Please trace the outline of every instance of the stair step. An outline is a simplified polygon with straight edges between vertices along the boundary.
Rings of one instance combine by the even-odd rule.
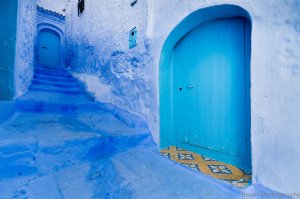
[[[47,111],[54,112],[61,112],[66,113],[64,112],[84,111],[91,111],[100,110],[99,105],[98,107],[96,103],[90,101],[84,102],[78,102],[72,97],[73,100],[68,101],[64,102],[46,101],[42,101],[36,100],[38,101],[32,100],[28,100],[24,99],[16,101],[16,105],[18,108],[20,110],[28,112],[49,112]],[[76,98],[77,100],[77,95]]]
[[[65,89],[53,88],[45,86],[31,85],[30,88],[30,90],[32,90],[46,92],[56,93],[69,94],[73,94],[75,95],[84,93],[81,90],[77,89]]]
[[[66,104],[81,103],[85,103],[90,102],[90,99],[86,97],[84,93],[76,95],[76,97],[74,100],[74,95],[70,95],[62,93],[55,93],[40,91],[34,90],[30,90],[30,92],[28,92],[22,96],[22,100],[32,101],[48,103],[57,103]]]
[[[70,88],[61,87],[57,88],[58,87],[53,87],[53,85],[46,85],[32,84],[31,86],[36,88],[45,89],[52,89],[66,91],[81,91],[80,87]]]
[[[35,72],[37,74],[48,76],[54,76],[61,77],[72,78],[72,76],[68,73],[64,71],[51,71],[43,69],[36,69]]]
[[[58,82],[52,81],[42,80],[34,79],[32,83],[32,85],[42,85],[54,87],[59,88],[79,88],[79,86],[77,82],[70,82],[72,83],[66,82]]]
[[[38,67],[34,69],[36,70],[40,70],[52,72],[67,72],[65,69],[55,68],[39,67]]]
[[[35,74],[34,77],[35,80],[44,80],[48,81],[61,82],[65,82],[74,83],[77,81],[73,78],[61,77],[54,76],[50,76],[38,74]]]

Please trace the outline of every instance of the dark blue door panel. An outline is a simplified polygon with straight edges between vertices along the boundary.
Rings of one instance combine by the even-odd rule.
[[[53,32],[49,31],[43,31],[39,33],[38,44],[38,61],[40,66],[51,68],[59,68],[60,64],[60,40],[59,35]]]

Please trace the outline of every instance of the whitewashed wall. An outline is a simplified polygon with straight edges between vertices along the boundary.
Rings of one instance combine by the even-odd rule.
[[[157,113],[152,110],[156,110],[157,103],[152,103],[155,96],[153,84],[155,77],[151,75],[153,70],[151,63],[151,59],[148,53],[149,46],[146,34],[147,30],[148,7],[146,0],[139,0],[133,8],[128,1],[113,0],[109,1],[100,1],[86,0],[84,13],[79,17],[77,13],[77,1],[73,1],[71,10],[69,8],[66,15],[67,31],[67,45],[68,49],[67,64],[70,65],[76,76],[86,83],[88,90],[93,93],[96,99],[103,102],[110,102],[120,107],[136,113],[148,121],[154,121]],[[128,39],[130,30],[135,27],[137,28],[137,48],[129,49]]]
[[[36,0],[38,5],[41,7],[45,8],[45,9],[49,10],[65,15],[65,11],[64,11],[69,5],[69,1],[72,1],[70,0]]]
[[[27,91],[28,87],[31,83],[33,77],[34,57],[34,53],[35,45],[34,47],[36,36],[36,0],[27,1],[19,0],[18,3],[17,34],[16,38],[16,48],[15,63],[14,78],[15,98],[21,95]]]
[[[149,0],[150,20],[148,23],[148,35],[151,40],[151,53],[153,60],[152,70],[155,72],[155,79],[151,84],[155,85],[155,92],[156,96],[155,100],[151,99],[152,103],[158,104],[158,74],[160,53],[164,42],[171,31],[182,20],[192,12],[205,7],[223,4],[231,4],[238,5],[247,10],[250,14],[252,19],[251,84],[251,118],[252,128],[251,132],[252,140],[252,162],[254,183],[260,183],[272,189],[282,192],[299,192],[300,182],[300,173],[296,171],[300,168],[300,135],[299,131],[300,127],[300,28],[300,1],[294,0],[280,0],[272,1],[250,0],[191,0],[187,1],[181,0],[177,1],[171,0],[158,1],[154,0]],[[157,138],[159,133],[159,127],[156,122],[156,129],[153,133]],[[158,109],[153,111],[158,115]]]

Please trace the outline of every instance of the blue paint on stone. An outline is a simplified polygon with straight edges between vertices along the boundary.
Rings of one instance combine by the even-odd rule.
[[[21,197],[28,198],[159,198],[243,198],[237,188],[193,171],[160,155],[158,148],[154,142],[146,123],[140,118],[114,105],[91,101],[74,78],[65,71],[57,71],[46,69],[38,69],[35,74],[33,83],[30,88],[29,92],[17,99],[14,104],[15,110],[13,114],[0,124],[0,184],[0,198],[7,198]],[[81,91],[81,93],[67,93],[68,87],[56,87],[57,84],[69,85]],[[250,192],[269,191],[260,187],[251,187]],[[40,90],[35,90],[35,86],[39,86]],[[1,108],[6,104],[1,103]]]

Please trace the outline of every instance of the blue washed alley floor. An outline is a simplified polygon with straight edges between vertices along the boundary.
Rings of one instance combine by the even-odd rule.
[[[110,104],[97,103],[87,98],[79,85],[67,72],[59,72],[39,69],[36,73],[34,81],[28,93],[16,100],[13,105],[14,112],[4,121],[0,125],[0,198],[45,198],[49,199],[64,198],[70,199],[109,198],[115,198],[119,199],[134,198],[142,199],[147,198],[158,199],[181,198],[226,199],[243,198],[240,192],[244,191],[251,193],[266,190],[259,186],[252,186],[245,190],[241,190],[235,187],[191,170],[160,155],[158,148],[153,141],[146,124],[139,118]],[[2,109],[8,105],[2,103]]]

